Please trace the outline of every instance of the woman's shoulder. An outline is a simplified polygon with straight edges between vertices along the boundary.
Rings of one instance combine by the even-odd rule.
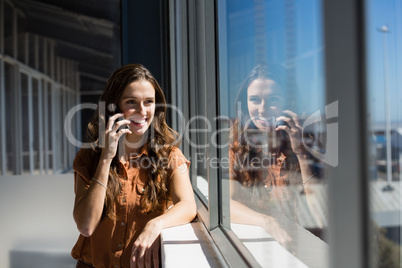
[[[169,158],[172,158],[170,159],[177,157],[185,157],[183,153],[179,147],[174,146],[170,146],[168,149],[169,153]]]
[[[181,148],[179,148],[175,146],[171,146],[169,149],[169,166],[171,169],[175,169],[177,167],[185,163],[188,165],[190,164],[190,161],[188,160],[180,149]]]
[[[93,166],[97,167],[96,166],[99,160],[100,153],[96,151],[92,148],[81,148],[76,155],[76,156],[73,163],[73,167],[74,171],[78,171],[78,172],[83,169],[92,169]]]

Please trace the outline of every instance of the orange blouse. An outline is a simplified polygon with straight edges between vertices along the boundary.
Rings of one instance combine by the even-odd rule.
[[[278,157],[268,154],[264,154],[262,158],[253,158],[246,154],[246,161],[243,157],[239,159],[233,151],[229,149],[229,166],[230,180],[237,182],[232,184],[231,195],[233,199],[247,206],[257,209],[266,207],[273,204],[281,204],[289,198],[287,188],[289,177],[289,173],[283,171],[286,157],[282,152]]]
[[[148,214],[141,212],[140,201],[142,191],[148,177],[145,169],[139,168],[139,164],[147,161],[140,161],[146,157],[147,153],[145,149],[136,157],[131,158],[126,164],[120,163],[123,168],[123,174],[121,174],[120,180],[122,187],[116,203],[114,209],[117,221],[106,217],[102,218],[94,233],[89,237],[79,236],[78,240],[72,250],[71,254],[74,259],[80,260],[97,268],[106,267],[130,267],[130,258],[133,244],[145,226],[148,221],[162,214],[172,203],[171,198],[165,203],[165,207],[161,210],[155,210]],[[82,180],[89,187],[97,166],[99,159],[99,155],[91,149],[81,149],[77,154],[73,164],[76,185],[77,179]],[[185,163],[189,166],[190,162],[185,158],[180,149],[176,148],[170,153],[167,166],[168,176],[171,177],[176,168]]]

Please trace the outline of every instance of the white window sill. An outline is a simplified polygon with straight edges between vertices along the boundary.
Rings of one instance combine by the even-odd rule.
[[[176,268],[181,267],[221,267],[214,251],[211,239],[207,237],[200,222],[194,222],[162,230],[161,237],[161,251],[163,267],[168,268],[172,267]]]
[[[208,233],[203,227],[201,222],[194,222],[166,229],[161,232],[161,241],[162,263],[164,268],[177,267],[221,267],[226,265],[220,262],[221,259],[217,257],[216,248]],[[263,267],[277,268],[292,267],[298,268],[317,267],[314,263],[314,261],[310,262],[309,267],[283,247],[269,234],[262,228],[258,226],[238,224],[231,223],[231,229],[250,252],[258,263]],[[312,234],[307,242],[306,247],[320,247],[319,252],[314,252],[308,259],[316,260],[318,265],[320,265],[318,259],[322,258],[325,254],[327,245],[322,241],[317,241]],[[313,256],[318,253],[321,256]]]
[[[231,226],[232,231],[234,232],[239,239],[250,252],[256,260],[262,267],[279,268],[289,267],[300,268],[308,268],[308,266],[306,265],[297,258],[290,253],[285,249],[269,234],[260,226],[237,224],[232,223]]]

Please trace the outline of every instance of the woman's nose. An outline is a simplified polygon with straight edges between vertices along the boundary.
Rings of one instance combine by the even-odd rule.
[[[146,115],[146,110],[143,103],[140,103],[139,105],[138,112],[142,115]]]
[[[258,107],[258,111],[261,115],[262,114],[266,111],[266,108],[265,101],[262,101]]]

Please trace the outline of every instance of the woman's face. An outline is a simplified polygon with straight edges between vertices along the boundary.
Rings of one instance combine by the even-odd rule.
[[[277,83],[272,80],[268,79],[257,79],[252,82],[249,86],[247,90],[247,104],[250,117],[252,121],[258,129],[265,130],[274,129],[275,125],[274,126],[276,117],[280,115],[283,103],[283,98],[281,94],[281,91]]]
[[[126,134],[136,139],[140,138],[147,130],[151,124],[154,117],[155,111],[155,90],[152,84],[145,80],[141,80],[133,82],[126,87],[119,101],[118,106],[123,114],[124,114],[124,118],[130,120],[131,122],[129,126],[132,134]]]

